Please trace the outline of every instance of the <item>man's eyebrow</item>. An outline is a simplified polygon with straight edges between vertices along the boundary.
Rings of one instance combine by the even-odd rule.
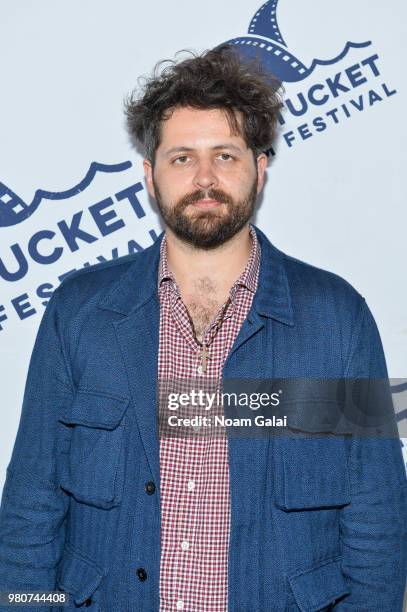
[[[226,144],[221,144],[214,147],[213,148],[214,150],[223,149],[231,149],[236,151],[237,152],[243,152],[241,148],[236,145],[234,145],[230,143],[224,143]]]
[[[185,146],[180,146],[176,147],[173,147],[167,150],[164,154],[165,157],[167,157],[174,153],[185,152],[191,152],[195,150],[194,148]],[[229,143],[223,143],[225,144],[220,144],[213,147],[212,146],[212,150],[229,149],[233,150],[239,153],[243,152],[241,148],[233,144]]]

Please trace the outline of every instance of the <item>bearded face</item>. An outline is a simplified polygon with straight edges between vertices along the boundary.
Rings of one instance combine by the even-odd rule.
[[[199,189],[184,195],[174,202],[169,202],[160,191],[155,180],[153,178],[157,205],[166,224],[174,233],[179,238],[198,248],[209,249],[217,247],[227,241],[243,228],[253,215],[257,194],[257,173],[251,184],[247,186],[245,193],[241,193],[239,197],[235,197],[221,189],[211,187],[207,190]]]
[[[231,127],[223,109],[205,109],[185,107],[177,107],[162,122],[159,143],[155,151],[154,161],[144,159],[144,166],[149,193],[155,200],[167,228],[182,241],[201,249],[214,249],[229,240],[249,222],[253,214],[257,196],[263,185],[267,157],[263,152],[255,156],[245,140],[241,113],[236,112],[236,118],[240,127],[238,132]]]

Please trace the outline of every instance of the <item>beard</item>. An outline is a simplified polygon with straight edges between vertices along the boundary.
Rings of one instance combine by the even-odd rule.
[[[156,203],[166,224],[178,238],[198,248],[210,250],[224,243],[241,230],[250,219],[254,211],[257,195],[257,171],[256,176],[246,197],[236,200],[222,190],[215,189],[203,190],[197,190],[180,198],[174,205],[164,204],[162,196],[153,177]],[[206,210],[192,210],[189,215],[186,207],[202,199],[212,199],[222,203],[222,206]]]

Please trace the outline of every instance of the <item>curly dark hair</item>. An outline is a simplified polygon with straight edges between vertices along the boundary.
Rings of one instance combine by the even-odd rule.
[[[283,107],[281,82],[263,70],[258,59],[243,61],[241,56],[227,43],[198,55],[191,51],[192,57],[178,63],[174,60],[162,60],[157,63],[150,77],[138,79],[143,81],[141,95],[135,90],[127,96],[124,103],[127,127],[133,142],[144,145],[146,156],[154,166],[155,152],[160,143],[160,130],[161,122],[169,118],[176,107],[192,107],[200,109],[218,108],[225,111],[232,133],[242,135],[248,147],[252,150],[255,157],[261,152],[270,152],[275,135],[279,111]],[[234,112],[241,111],[243,135]],[[160,73],[160,68],[166,61],[170,63]]]

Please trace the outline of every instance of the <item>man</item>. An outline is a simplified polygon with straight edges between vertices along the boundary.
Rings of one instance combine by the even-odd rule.
[[[0,591],[64,591],[71,596],[67,609],[86,607],[101,611],[267,612],[334,610],[393,612],[401,610],[406,570],[406,481],[399,438],[342,435],[332,400],[300,401],[291,414],[291,432],[280,436],[203,435],[199,427],[187,435],[159,435],[157,402],[172,385],[192,380],[216,384],[228,379],[383,379],[388,374],[376,325],[363,297],[343,279],[282,254],[250,220],[263,183],[281,101],[274,84],[257,66],[243,63],[230,47],[222,47],[171,65],[148,80],[140,97],[132,96],[125,103],[130,133],[144,145],[146,185],[166,224],[157,242],[140,253],[72,273],[53,294],[41,323],[30,364],[19,429],[8,470],[0,514]],[[320,407],[327,437],[315,435]],[[295,428],[308,435],[296,438]]]

